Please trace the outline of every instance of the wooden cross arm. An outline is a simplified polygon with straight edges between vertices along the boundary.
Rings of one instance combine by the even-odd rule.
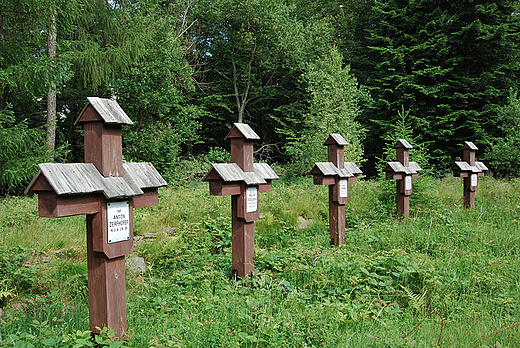
[[[38,194],[38,199],[39,217],[62,217],[87,214],[94,214],[98,213],[100,209],[99,202],[99,195],[71,196],[57,196],[57,194],[52,191],[40,191]]]
[[[314,174],[313,178],[315,186],[316,185],[334,185],[336,182],[336,176],[325,176],[321,174]]]
[[[242,182],[226,182],[219,180],[210,180],[209,183],[210,195],[222,196],[233,195],[240,195],[242,191],[241,192],[241,188]]]
[[[138,208],[145,207],[154,206],[158,205],[158,192],[157,188],[154,188],[150,189],[143,189],[144,193],[143,195],[133,197],[134,208]]]

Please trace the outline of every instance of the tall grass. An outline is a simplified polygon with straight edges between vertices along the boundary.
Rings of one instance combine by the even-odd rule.
[[[520,233],[518,225],[520,206],[520,180],[504,181],[487,178],[480,180],[474,210],[463,209],[461,179],[447,177],[441,180],[424,177],[414,181],[410,218],[402,220],[395,217],[395,182],[361,181],[350,186],[350,200],[346,207],[347,245],[331,248],[329,243],[327,187],[313,185],[309,178],[275,182],[272,191],[259,194],[261,218],[255,226],[255,273],[251,279],[231,281],[231,240],[230,197],[209,197],[207,184],[199,183],[160,190],[160,206],[135,210],[135,234],[142,236],[154,236],[135,246],[134,252],[146,259],[149,269],[144,275],[127,273],[129,337],[124,345],[132,347],[435,347],[440,336],[442,347],[471,347],[484,338],[520,320],[520,274]],[[0,346],[13,347],[11,338],[28,332],[36,338],[23,340],[43,347],[42,338],[70,339],[77,330],[88,330],[88,311],[84,249],[84,218],[42,219],[36,217],[36,200],[32,198],[11,198],[0,202],[0,239],[4,246],[0,251],[4,279],[15,279],[17,275],[28,274],[23,284],[5,280],[5,287],[12,293],[3,300],[4,323],[0,324]],[[484,342],[481,347],[520,347],[520,332],[515,326]],[[410,336],[402,338],[431,311],[439,314],[429,316]],[[298,228],[300,216],[306,220],[307,228]],[[21,254],[17,260],[7,257],[18,250]],[[441,337],[441,316],[444,324]]]

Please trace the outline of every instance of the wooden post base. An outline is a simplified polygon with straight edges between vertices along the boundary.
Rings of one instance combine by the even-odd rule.
[[[409,201],[409,196],[405,195],[404,192],[405,181],[403,180],[397,180],[396,183],[396,196],[397,216],[400,217],[409,217],[410,206]]]
[[[464,179],[463,177],[464,183],[464,204],[465,208],[475,208],[475,193],[476,192],[471,189],[471,178],[469,177],[465,177]]]
[[[96,214],[87,216],[87,250],[88,272],[89,306],[90,330],[95,333],[99,333],[99,329],[106,327],[114,331],[117,337],[123,337],[127,330],[126,292],[125,279],[125,256],[109,259],[102,253],[93,251],[93,243],[92,222]]]
[[[345,205],[341,205],[333,200],[333,192],[334,188],[331,184],[329,187],[329,226],[331,245],[337,246],[345,243]]]
[[[254,222],[247,222],[243,219],[238,217],[238,203],[239,195],[233,195],[232,198],[232,265],[233,275],[243,278],[247,276],[250,276],[254,268]]]

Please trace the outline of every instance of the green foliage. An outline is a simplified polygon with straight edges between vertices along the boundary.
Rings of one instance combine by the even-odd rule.
[[[29,128],[26,121],[16,122],[13,112],[9,105],[4,109],[0,111],[0,195],[11,194],[21,194],[32,178],[38,170],[37,163],[44,162],[47,157],[44,148],[44,133],[41,129]]]
[[[428,0],[413,0],[409,1],[373,1],[371,20],[365,25],[368,35],[359,37],[357,56],[352,58],[355,71],[361,70],[360,82],[367,85],[374,99],[374,104],[366,111],[364,123],[375,137],[382,137],[386,130],[372,120],[395,122],[394,110],[402,106],[413,115],[414,128],[425,142],[432,144],[432,165],[438,168],[448,168],[453,155],[464,140],[472,140],[482,144],[499,136],[497,125],[497,115],[499,106],[505,103],[509,87],[517,87],[519,74],[517,49],[520,42],[519,18],[515,13],[514,2],[508,1],[443,2]],[[367,153],[372,156],[381,154],[376,141],[367,144]]]
[[[131,131],[125,133],[125,141],[124,152],[125,160],[139,162],[141,161],[152,162],[157,169],[167,180],[171,180],[171,171],[179,161],[180,143],[179,135],[170,124],[156,123],[137,132]]]
[[[306,81],[309,95],[309,112],[302,118],[300,130],[288,129],[280,129],[279,131],[288,135],[290,140],[286,143],[287,153],[291,156],[290,165],[298,174],[304,174],[311,168],[314,162],[326,160],[326,152],[322,145],[331,133],[341,133],[350,145],[345,148],[346,158],[350,161],[361,163],[363,155],[362,142],[364,138],[364,130],[357,120],[360,113],[359,99],[363,97],[363,92],[359,89],[356,79],[351,75],[349,66],[343,67],[342,57],[337,49],[332,49],[328,54],[310,65],[301,78]]]
[[[8,335],[5,339],[5,345],[0,338],[1,347],[41,348],[48,347],[77,348],[85,348],[89,347],[104,348],[114,348],[127,347],[126,341],[118,340],[115,336],[114,331],[103,328],[100,332],[100,334],[93,337],[90,330],[84,331],[78,331],[60,336],[53,333],[47,328],[49,322],[45,321],[41,322],[34,320],[32,324],[32,333],[24,332],[18,335],[12,334]]]
[[[410,161],[417,162],[422,169],[421,174],[425,174],[431,171],[429,167],[431,156],[428,150],[427,143],[421,140],[420,136],[414,134],[414,129],[411,120],[410,111],[401,106],[401,110],[397,112],[396,123],[385,123],[385,128],[388,129],[386,133],[383,137],[385,144],[381,158],[377,158],[377,172],[384,177],[384,169],[388,162],[396,161],[396,151],[394,146],[399,139],[404,139],[412,145],[413,149],[409,149]]]
[[[503,133],[503,137],[497,138],[490,147],[484,156],[486,163],[497,177],[503,177],[512,176],[516,177],[520,176],[520,150],[519,146],[520,140],[520,99],[517,91],[511,89],[508,104],[500,108],[498,115],[500,124],[499,127]]]
[[[11,299],[20,294],[27,293],[31,291],[35,282],[35,268],[31,267],[24,267],[24,263],[30,255],[29,251],[21,247],[7,248],[9,247],[0,247],[0,308],[4,307]]]

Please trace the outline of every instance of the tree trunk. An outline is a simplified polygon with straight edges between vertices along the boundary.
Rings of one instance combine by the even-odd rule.
[[[55,160],[54,159],[56,132],[56,83],[52,80],[48,91],[47,104],[47,138],[46,142],[49,155],[51,160]],[[51,21],[48,36],[48,55],[50,63],[49,68],[52,76],[54,68],[54,61],[56,57],[57,37],[57,24],[56,22],[57,12],[55,8],[51,10]]]

